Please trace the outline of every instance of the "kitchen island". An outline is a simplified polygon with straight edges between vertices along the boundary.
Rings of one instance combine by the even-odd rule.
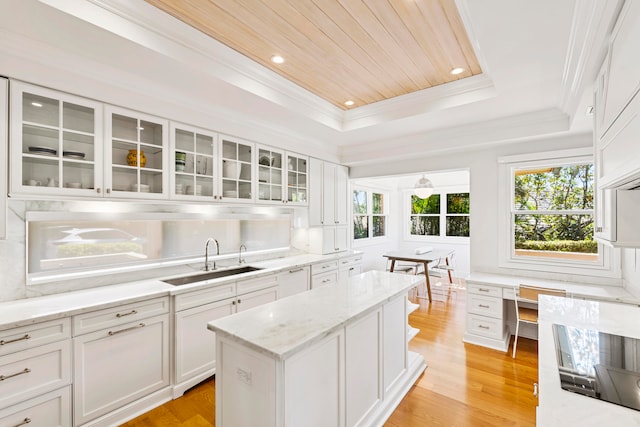
[[[246,426],[370,426],[382,425],[427,366],[422,356],[407,350],[407,292],[421,282],[416,276],[372,271],[348,278],[344,283],[325,286],[208,323],[208,328],[216,333],[216,426]]]
[[[557,324],[586,329],[625,337],[640,338],[640,325],[635,321],[640,315],[640,308],[636,305],[547,296],[543,295],[540,299],[539,308],[539,343],[538,354],[539,404],[537,410],[537,426],[544,427],[569,425],[592,426],[614,425],[619,426],[640,426],[640,411],[564,390],[561,386],[552,325]],[[632,357],[637,354],[635,349],[629,349]],[[580,354],[575,354],[573,359],[578,360]],[[637,365],[628,369],[638,370]]]

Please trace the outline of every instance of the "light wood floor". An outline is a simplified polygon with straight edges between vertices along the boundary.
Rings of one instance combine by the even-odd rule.
[[[434,296],[435,301],[430,304],[423,300],[414,300],[421,305],[410,317],[411,325],[420,329],[420,333],[410,342],[410,349],[424,355],[428,368],[386,423],[384,427],[479,426],[535,426],[535,408],[538,400],[533,395],[533,383],[537,381],[537,342],[526,339],[519,339],[517,358],[512,360],[510,352],[504,353],[468,344],[462,342],[465,325],[465,290],[459,289],[448,299],[438,295]],[[160,427],[173,426],[206,427],[214,426],[215,380],[209,380],[188,391],[184,396],[163,405],[123,425],[127,427]],[[432,278],[432,283],[437,282],[439,278]]]

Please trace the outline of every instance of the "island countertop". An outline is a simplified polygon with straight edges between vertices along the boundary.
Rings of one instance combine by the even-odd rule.
[[[600,331],[616,335],[640,338],[640,326],[636,320],[640,315],[640,307],[626,304],[555,297],[542,295],[540,299],[539,310],[539,348],[538,352],[539,402],[537,413],[537,425],[543,427],[569,425],[592,426],[614,425],[621,426],[640,426],[640,411],[567,391],[561,388],[552,328],[553,323]]]
[[[404,293],[424,280],[418,276],[376,271],[371,271],[351,277],[344,282],[324,286],[229,316],[209,322],[208,329],[248,346],[259,352],[278,359],[283,359],[320,340],[347,323],[365,314],[400,294]]]

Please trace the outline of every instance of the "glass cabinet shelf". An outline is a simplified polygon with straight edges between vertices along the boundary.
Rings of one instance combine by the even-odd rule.
[[[220,158],[218,148],[217,134],[204,130],[181,124],[173,124],[171,133],[172,139],[171,149],[172,153],[171,163],[173,172],[172,196],[177,198],[194,199],[217,199],[222,198],[218,189],[218,179],[217,172],[219,168],[218,162]]]

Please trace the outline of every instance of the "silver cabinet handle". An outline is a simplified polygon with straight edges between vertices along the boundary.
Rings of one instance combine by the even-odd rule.
[[[111,189],[109,188],[107,188],[106,191],[107,194],[110,194],[111,193]]]
[[[600,225],[599,227],[596,227],[596,232],[600,233],[601,231],[602,233],[603,229]]]
[[[490,292],[490,290],[488,289],[482,288],[478,288],[478,291],[483,292]]]
[[[238,299],[237,302],[239,305],[241,303],[241,299]]]
[[[479,325],[478,327],[482,329],[483,329],[487,330],[491,328],[489,326]]]
[[[129,331],[147,326],[143,323],[138,324],[138,325],[120,330],[116,331],[109,331],[108,334],[110,336]]]
[[[23,425],[25,425],[31,423],[32,420],[31,419],[27,417],[28,418],[24,418],[24,420],[20,423],[15,425],[14,427],[19,427]]]
[[[321,282],[324,283],[326,283],[331,281],[331,279],[325,279]]]
[[[116,316],[117,318],[126,317],[124,316],[134,315],[138,313],[135,309],[130,312],[126,313],[117,313]]]
[[[233,300],[232,303],[232,305],[236,305],[236,300]]]
[[[32,371],[28,368],[23,369],[25,370],[13,374],[7,375],[0,375],[0,381],[3,381],[10,378],[25,374],[29,373]]]
[[[299,269],[289,270],[289,273],[295,273],[301,271],[305,270],[303,269],[305,268],[297,268]]]
[[[96,191],[99,195],[101,192],[101,188],[96,188]]]
[[[478,307],[483,308],[487,308],[487,309],[491,307],[488,305],[479,304]]]
[[[24,340],[27,340],[31,338],[29,334],[25,334],[25,335],[19,338],[14,339],[10,340],[0,340],[0,346],[16,342]]]
[[[348,270],[351,271],[355,270],[355,267],[352,267]]]

